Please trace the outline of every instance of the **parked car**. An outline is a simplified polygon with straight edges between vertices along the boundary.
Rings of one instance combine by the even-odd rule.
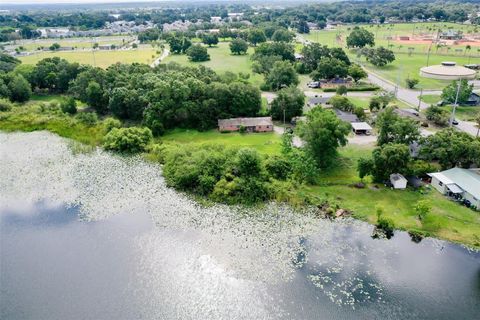
[[[320,88],[321,86],[319,81],[314,81],[309,83],[306,85],[310,88]]]
[[[460,123],[455,119],[453,119],[452,122],[453,125],[457,125]]]

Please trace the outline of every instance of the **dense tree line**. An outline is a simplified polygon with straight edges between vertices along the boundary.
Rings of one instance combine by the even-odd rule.
[[[0,74],[0,97],[20,102],[27,101],[33,91],[68,94],[78,99],[94,109],[99,115],[112,114],[120,119],[141,122],[152,130],[155,135],[162,134],[165,130],[180,127],[205,130],[217,127],[217,119],[244,116],[255,116],[260,112],[261,98],[259,89],[247,83],[240,77],[220,77],[210,69],[201,66],[197,68],[183,67],[175,64],[161,65],[154,69],[145,64],[116,64],[104,69],[81,65],[56,57],[43,59],[37,65],[17,67],[14,71]],[[70,113],[74,113],[72,105],[64,107]]]

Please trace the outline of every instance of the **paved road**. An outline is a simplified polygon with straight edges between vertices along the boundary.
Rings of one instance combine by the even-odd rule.
[[[419,96],[420,92],[400,87],[397,90],[397,99],[398,99],[410,105],[415,108],[418,108],[419,105],[421,109],[427,109],[430,105],[419,100]],[[367,70],[368,74],[368,79],[373,83],[379,86],[386,91],[395,92],[396,85]],[[478,128],[474,122],[463,121],[456,119],[460,123],[454,127],[458,129],[467,133],[476,136]],[[436,92],[441,93],[441,91],[429,91],[428,93]]]

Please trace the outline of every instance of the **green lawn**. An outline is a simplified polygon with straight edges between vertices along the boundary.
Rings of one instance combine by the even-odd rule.
[[[231,54],[228,42],[220,42],[217,46],[211,47],[207,49],[210,56],[210,61],[202,62],[190,62],[187,55],[170,54],[163,62],[167,63],[170,62],[176,62],[182,65],[195,66],[200,64],[208,67],[219,73],[223,73],[228,71],[236,73],[240,72],[250,74],[250,81],[251,83],[259,86],[263,81],[263,76],[253,73],[251,68],[252,62],[250,58],[253,53],[254,49],[250,47],[246,55],[233,55]]]
[[[347,97],[355,106],[360,107],[364,109],[368,109],[369,107],[369,102],[371,98],[369,97],[357,97],[349,96],[347,93]]]
[[[306,186],[299,191],[322,199],[326,198],[342,207],[352,211],[355,217],[372,223],[376,223],[376,205],[382,206],[386,215],[393,219],[397,228],[408,230],[422,230],[444,239],[480,246],[480,214],[448,200],[434,189],[428,190],[423,194],[418,191],[410,190],[392,190],[381,185],[374,189],[369,179],[365,179],[367,187],[359,190],[351,185],[360,181],[356,171],[356,163],[359,158],[370,156],[373,146],[367,146],[349,145],[340,149],[340,156],[335,167],[321,174],[318,186]],[[417,201],[422,199],[427,199],[433,206],[430,217],[421,223],[415,216],[413,207]]]
[[[216,130],[201,132],[194,130],[176,129],[166,134],[159,139],[165,143],[180,143],[185,144],[192,143],[196,144],[209,143],[218,143],[227,146],[252,147],[264,154],[274,154],[280,152],[281,144],[281,136],[274,132],[266,133],[247,133],[243,134],[232,132],[234,133],[221,133]]]
[[[155,49],[149,47],[139,48],[140,49],[130,50],[97,51],[94,52],[90,51],[56,52],[43,52],[19,58],[24,64],[35,64],[45,58],[58,56],[58,57],[63,58],[71,62],[77,62],[83,64],[95,65],[98,67],[105,68],[118,62],[125,63],[127,64],[136,62],[149,64],[153,62],[158,55]]]
[[[475,121],[475,120],[480,113],[480,107],[476,106],[477,107],[469,106],[460,106],[456,108],[455,117],[457,119],[467,121]],[[452,106],[444,106],[446,107],[441,107],[446,110],[450,113],[452,112]]]
[[[441,99],[440,95],[428,94],[423,94],[421,98],[422,101],[428,104],[434,104],[438,103]]]

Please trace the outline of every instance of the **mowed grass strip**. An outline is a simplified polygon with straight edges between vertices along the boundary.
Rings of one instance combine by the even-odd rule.
[[[242,134],[237,132],[225,133],[221,133],[217,130],[211,130],[203,132],[194,130],[180,129],[176,129],[159,138],[162,142],[167,143],[195,144],[214,143],[225,145],[227,147],[250,147],[255,149],[261,153],[270,155],[280,153],[281,145],[281,136],[275,132],[259,133],[246,133]]]

